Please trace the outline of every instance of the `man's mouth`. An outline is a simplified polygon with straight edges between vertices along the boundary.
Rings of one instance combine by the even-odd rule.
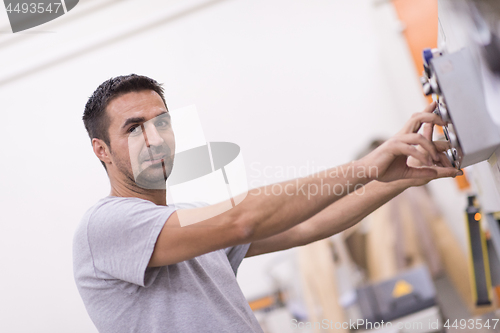
[[[141,163],[154,164],[161,163],[162,161],[167,159],[166,155],[153,155],[152,157],[145,160]]]

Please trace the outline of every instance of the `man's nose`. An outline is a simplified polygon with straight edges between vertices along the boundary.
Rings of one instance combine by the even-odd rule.
[[[152,146],[161,146],[164,142],[163,138],[161,136],[158,132],[156,128],[153,124],[144,125],[145,129],[143,131],[147,147]]]

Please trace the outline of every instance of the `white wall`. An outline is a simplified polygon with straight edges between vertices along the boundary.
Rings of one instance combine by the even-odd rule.
[[[86,99],[99,84],[109,77],[133,72],[151,76],[164,83],[169,107],[173,109],[192,104],[197,105],[207,141],[233,141],[241,146],[251,185],[278,181],[280,177],[255,177],[265,167],[331,166],[346,162],[374,136],[388,136],[397,131],[409,112],[420,111],[423,102],[406,103],[402,112],[392,95],[380,56],[371,0],[225,0],[174,20],[165,20],[155,27],[111,43],[110,38],[173,15],[201,1],[107,1],[110,5],[85,16],[77,16],[99,3],[84,0],[72,11],[60,19],[27,32],[13,35],[5,32],[0,34],[0,59],[3,65],[0,75],[0,101],[3,119],[0,205],[1,209],[0,238],[0,332],[95,332],[74,285],[72,274],[71,243],[73,231],[85,210],[109,191],[106,174],[92,152],[81,118]],[[271,287],[262,269],[268,259],[264,256],[250,259],[241,266],[239,280],[246,295],[251,298],[265,292]],[[0,10],[1,27],[7,24],[6,14]],[[388,30],[399,39],[397,30]]]

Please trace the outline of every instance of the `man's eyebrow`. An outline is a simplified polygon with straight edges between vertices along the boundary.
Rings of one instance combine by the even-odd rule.
[[[124,123],[121,128],[123,129],[127,127],[128,125],[136,123],[140,123],[145,121],[145,118],[143,117],[135,117],[131,118],[128,118]]]
[[[157,118],[159,117],[166,118],[170,119],[171,117],[169,113],[170,112],[165,111],[161,113],[154,118]]]
[[[133,118],[128,118],[121,127],[123,129],[127,127],[128,125],[133,124],[145,122],[145,118],[143,117],[131,117]],[[170,119],[170,114],[166,111],[163,112],[159,114],[155,117],[152,119],[156,118],[161,117],[165,117]]]

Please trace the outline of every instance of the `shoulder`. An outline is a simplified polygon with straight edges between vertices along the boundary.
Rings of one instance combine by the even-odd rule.
[[[175,211],[179,209],[187,209],[203,207],[208,204],[200,202],[188,203],[181,203],[173,205],[164,206],[160,206],[150,201],[138,198],[130,197],[118,197],[108,196],[100,200],[85,213],[77,230],[77,234],[85,234],[89,237],[98,234],[116,233],[120,234],[128,231],[133,232],[133,231],[152,224],[163,224],[170,216]]]
[[[106,197],[100,200],[85,213],[76,234],[85,235],[89,240],[96,237],[101,238],[104,242],[108,236],[119,235],[136,232],[141,229],[148,228],[152,225],[162,225],[176,209],[176,207],[170,206],[161,206],[157,205],[152,202],[138,198],[116,197]]]

